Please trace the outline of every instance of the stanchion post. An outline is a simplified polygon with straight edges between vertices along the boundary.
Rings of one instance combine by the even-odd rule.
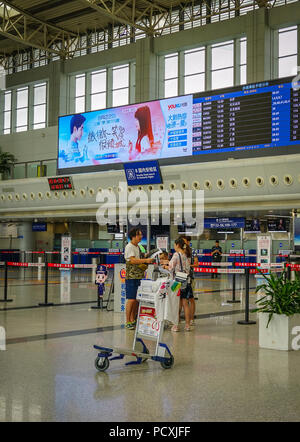
[[[52,306],[55,304],[51,303],[48,303],[48,264],[47,255],[45,252],[45,261],[44,259],[45,265],[45,292],[44,290],[45,296],[45,302],[43,303],[39,303],[39,306],[47,307],[48,306]]]
[[[25,250],[23,251],[21,251],[22,256],[21,261],[22,262],[26,262],[26,254]],[[26,266],[24,266],[23,269],[23,278],[25,281],[26,270]]]
[[[103,307],[103,298],[98,295],[98,290],[97,292],[97,306],[91,306],[92,309],[101,309],[102,311]]]
[[[11,302],[14,300],[12,299],[7,299],[8,287],[8,268],[7,261],[5,261],[4,267],[5,265],[4,272],[4,299],[2,300],[0,300],[0,302]]]
[[[250,321],[249,318],[249,285],[250,273],[250,269],[248,268],[245,269],[246,285],[245,304],[245,320],[237,321],[237,323],[243,325],[247,325],[256,324],[256,321]]]
[[[286,270],[287,268],[287,278],[290,282],[291,280],[291,268],[288,264],[290,263],[286,262],[285,265]]]
[[[235,296],[236,288],[236,275],[237,274],[233,273],[232,284],[232,298],[231,300],[227,300],[227,303],[240,303],[240,300],[236,300]],[[233,269],[235,269],[236,258],[234,256],[233,263]]]
[[[92,267],[91,272],[91,282],[95,282],[95,274],[97,267],[98,263],[97,265],[97,258],[92,257],[91,262],[92,260],[92,265],[95,265],[95,267]]]
[[[38,268],[38,273],[37,278],[39,281],[42,280],[42,267],[39,265]],[[38,264],[41,264],[42,264],[42,256],[38,256]]]

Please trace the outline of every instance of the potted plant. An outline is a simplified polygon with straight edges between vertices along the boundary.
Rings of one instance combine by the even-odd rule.
[[[300,325],[300,277],[296,274],[295,280],[291,281],[287,278],[287,273],[285,270],[280,274],[274,274],[266,275],[262,274],[265,279],[265,283],[261,284],[256,288],[256,292],[263,291],[262,296],[255,303],[259,306],[252,311],[259,313],[259,347],[266,348],[284,350],[292,350],[293,328]]]
[[[15,163],[16,159],[13,154],[12,154],[8,152],[3,152],[1,148],[0,149],[0,179],[2,179],[3,174],[8,173],[10,173],[11,167],[14,163]]]

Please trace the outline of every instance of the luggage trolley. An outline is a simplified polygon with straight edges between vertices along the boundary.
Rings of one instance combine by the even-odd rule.
[[[137,297],[139,301],[139,305],[137,321],[132,349],[110,348],[94,345],[94,348],[100,352],[95,360],[95,366],[98,371],[103,372],[109,367],[110,361],[119,359],[123,359],[125,355],[135,356],[137,361],[131,361],[124,364],[129,365],[140,364],[148,359],[160,362],[162,368],[167,369],[171,368],[174,363],[174,358],[168,346],[162,342],[164,327],[164,315],[168,296],[177,296],[172,290],[170,276],[159,278],[155,281],[149,280],[141,280],[141,284],[138,290]],[[144,340],[157,342],[154,354],[150,354]],[[162,320],[157,320],[157,315],[159,309],[159,316]],[[114,353],[120,354],[118,356],[111,357]]]

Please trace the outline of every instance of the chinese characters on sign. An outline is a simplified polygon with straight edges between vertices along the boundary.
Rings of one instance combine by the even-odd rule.
[[[162,183],[162,181],[158,161],[147,161],[149,162],[130,163],[124,164],[124,168],[127,180],[129,186],[139,185],[154,184],[158,184]]]

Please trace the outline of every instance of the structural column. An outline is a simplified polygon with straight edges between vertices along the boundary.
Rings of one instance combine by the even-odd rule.
[[[136,78],[135,101],[138,102],[150,101],[161,97],[163,84],[163,75],[161,75],[162,71],[162,63],[160,63],[160,58],[153,50],[153,39],[149,37],[136,41]]]
[[[32,230],[32,221],[29,222],[25,221],[27,222],[22,222],[18,227],[18,232],[19,246],[20,250],[24,251],[28,251],[34,250],[35,246],[35,239],[34,234]]]
[[[258,10],[249,12],[247,15],[246,27],[247,43],[247,83],[251,83],[261,81],[273,79],[276,75],[276,64],[277,48],[275,36],[275,30],[271,29],[269,25],[269,11],[263,8]]]
[[[57,126],[58,122],[57,121],[59,115],[65,115],[69,113],[68,98],[68,76],[64,72],[64,61],[54,61],[49,64],[49,87],[50,95],[49,93],[48,120],[48,126]]]

